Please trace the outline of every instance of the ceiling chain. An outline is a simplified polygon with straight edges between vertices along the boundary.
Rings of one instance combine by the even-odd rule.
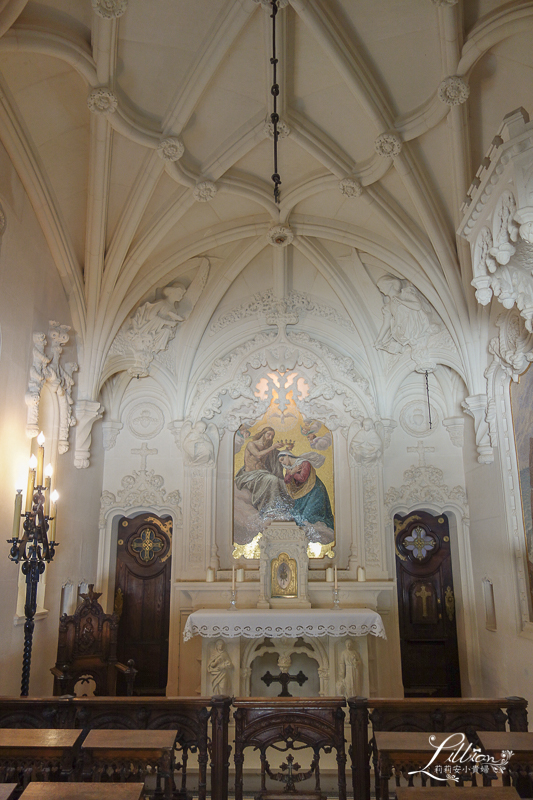
[[[278,170],[278,138],[279,134],[278,130],[279,116],[277,109],[277,99],[279,95],[279,86],[277,82],[277,68],[278,60],[276,56],[276,16],[278,12],[278,5],[277,0],[271,0],[272,11],[271,15],[272,21],[272,55],[270,60],[273,70],[273,83],[271,89],[271,93],[273,97],[273,111],[270,116],[271,121],[273,125],[273,152],[274,172],[272,176],[272,180],[274,184],[274,197],[276,204],[280,204],[280,191],[281,179]]]

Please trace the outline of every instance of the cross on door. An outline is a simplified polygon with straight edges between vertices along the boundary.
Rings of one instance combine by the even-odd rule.
[[[415,593],[415,597],[420,597],[422,600],[422,617],[428,617],[427,608],[427,598],[430,597],[432,593],[430,591],[428,592],[425,585],[422,585],[419,591]]]
[[[268,687],[274,682],[280,682],[282,689],[278,697],[292,697],[288,690],[288,684],[292,681],[296,681],[301,687],[309,678],[300,670],[297,675],[291,675],[288,673],[282,672],[276,676],[272,675],[269,670],[260,678]]]

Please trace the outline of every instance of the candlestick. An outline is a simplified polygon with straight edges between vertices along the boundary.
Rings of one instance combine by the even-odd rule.
[[[16,490],[14,513],[13,528],[12,537],[16,539],[19,537],[21,515],[22,501],[22,489]]]
[[[43,478],[44,456],[44,445],[45,439],[44,435],[41,430],[41,432],[37,438],[38,444],[39,444],[37,456],[37,464],[35,481],[37,486],[43,486]]]
[[[336,591],[338,588],[338,581],[337,566],[335,566],[334,569],[334,587]]]
[[[235,566],[233,566],[232,571],[232,592],[235,592],[236,586],[236,573]]]
[[[20,515],[22,504],[22,493],[18,490],[15,502],[15,514],[13,524],[13,537],[7,541],[11,545],[8,558],[16,564],[22,563],[21,571],[25,577],[26,591],[24,610],[25,617],[24,630],[24,641],[21,682],[21,697],[28,697],[29,691],[31,661],[39,579],[47,566],[54,558],[56,546],[54,532],[50,530],[48,517],[44,513],[45,498],[42,489],[42,470],[40,483],[35,488],[33,479],[34,471],[32,462],[28,484],[28,502],[30,510],[25,515],[23,527],[24,535],[19,539],[19,527],[16,517]],[[54,505],[54,516],[57,492],[50,498]]]

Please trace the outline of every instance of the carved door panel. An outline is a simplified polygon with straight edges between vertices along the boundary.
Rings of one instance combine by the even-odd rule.
[[[171,551],[172,521],[170,517],[160,518],[153,514],[145,513],[132,519],[122,518],[119,522],[115,591],[115,607],[120,616],[117,653],[119,661],[125,662],[133,657],[138,673],[135,684],[135,694],[164,694],[167,681],[171,578]]]
[[[395,516],[395,533],[396,565],[403,683],[406,697],[415,696],[457,697],[461,695],[455,612],[455,602],[453,582],[448,521],[445,515],[434,517],[422,511],[415,511],[405,517]]]

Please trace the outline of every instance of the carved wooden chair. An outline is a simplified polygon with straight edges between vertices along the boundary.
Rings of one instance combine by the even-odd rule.
[[[117,676],[120,672],[125,677],[128,697],[132,695],[134,682],[137,672],[133,660],[129,660],[127,666],[117,661],[116,651],[117,647],[118,619],[116,614],[106,614],[98,601],[102,593],[94,592],[92,583],[88,588],[88,593],[80,595],[83,599],[73,615],[63,614],[60,619],[57,660],[51,671],[54,677],[54,696],[76,695],[76,687],[83,696],[84,684],[94,684],[94,695],[103,696],[115,696]]]

